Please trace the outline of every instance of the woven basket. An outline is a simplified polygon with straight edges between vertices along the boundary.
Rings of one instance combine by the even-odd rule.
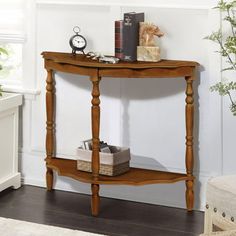
[[[99,174],[104,175],[110,176],[114,176],[122,174],[128,171],[129,170],[130,156],[130,150],[129,148],[114,146],[109,146],[112,152],[113,153],[104,153],[100,152],[99,154],[100,158],[100,169]],[[77,159],[77,169],[82,171],[91,172],[92,172],[91,164],[92,158],[92,151],[90,150],[86,150],[79,148],[78,148],[76,152],[78,158]]]
[[[103,175],[112,176],[116,176],[124,173],[128,171],[129,171],[130,166],[129,161],[127,162],[116,165],[112,165],[100,164],[99,173],[99,174]],[[81,171],[92,172],[91,162],[84,161],[80,160],[77,160],[77,169]]]

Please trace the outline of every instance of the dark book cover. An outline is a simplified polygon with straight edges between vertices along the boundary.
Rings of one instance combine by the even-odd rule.
[[[115,21],[115,57],[116,57],[122,60],[123,58],[123,20],[117,20],[119,21]]]
[[[137,47],[139,43],[139,22],[144,22],[144,13],[139,13],[131,12],[129,13],[124,13],[123,32],[123,53],[124,55],[123,60],[128,61],[136,61],[137,59]]]

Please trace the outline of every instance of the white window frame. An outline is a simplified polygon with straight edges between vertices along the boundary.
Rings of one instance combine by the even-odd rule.
[[[24,16],[24,33],[20,34],[8,35],[6,33],[4,40],[0,40],[3,42],[18,43],[22,44],[22,79],[19,81],[13,81],[2,86],[3,91],[10,92],[15,92],[24,94],[29,95],[34,97],[40,93],[40,91],[37,87],[36,66],[36,0],[25,0],[23,12]]]

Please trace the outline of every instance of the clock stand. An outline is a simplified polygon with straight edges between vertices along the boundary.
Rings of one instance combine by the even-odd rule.
[[[100,200],[99,193],[99,187],[104,184],[109,185],[128,185],[139,186],[148,184],[169,183],[174,183],[180,181],[186,181],[186,203],[188,211],[192,211],[194,202],[194,193],[193,189],[194,185],[193,167],[194,163],[193,146],[193,127],[194,109],[193,88],[192,84],[195,79],[196,69],[199,63],[190,61],[162,60],[159,62],[120,62],[116,64],[107,64],[94,61],[81,54],[73,55],[69,53],[49,52],[43,52],[44,66],[47,71],[46,88],[46,112],[47,116],[46,129],[46,164],[47,170],[46,175],[47,189],[52,191],[53,185],[53,170],[62,176],[66,176],[91,185],[92,194],[91,199],[91,207],[92,215],[97,216],[99,212],[99,204]],[[100,98],[99,83],[102,77],[114,77],[130,79],[131,78],[170,78],[183,77],[186,81],[186,97],[185,101],[186,131],[186,138],[185,142],[186,146],[185,162],[186,166],[186,173],[177,173],[165,171],[151,170],[131,167],[129,171],[121,175],[112,177],[99,175],[99,145],[100,115]],[[91,109],[93,150],[92,151],[92,173],[85,172],[77,170],[77,165],[76,160],[69,160],[62,157],[55,157],[55,150],[55,79],[52,73],[57,71],[89,76],[92,86],[92,105]]]

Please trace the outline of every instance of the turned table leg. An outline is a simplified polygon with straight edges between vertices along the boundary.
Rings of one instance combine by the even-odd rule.
[[[92,92],[92,98],[93,96],[91,103],[92,103],[91,112],[92,118],[91,116],[92,122],[92,170],[93,180],[98,180],[99,174],[99,170],[100,162],[99,158],[100,142],[99,138],[100,120],[100,100],[99,98],[100,94],[99,87],[99,83],[101,78],[99,76],[95,75],[96,76],[91,76],[90,80],[91,80],[93,85]],[[91,204],[92,214],[93,216],[97,216],[99,211],[99,204],[100,200],[99,193],[99,185],[97,184],[93,184],[91,185],[92,195]]]
[[[186,203],[188,211],[192,211],[194,203],[194,193],[193,189],[194,185],[193,168],[194,163],[193,146],[193,127],[194,121],[193,123],[194,115],[194,108],[193,101],[194,103],[193,94],[193,89],[192,85],[194,78],[191,76],[185,77],[186,81],[186,103],[185,111],[186,119],[186,169],[188,180],[186,180]]]
[[[54,130],[55,125],[54,118],[54,113],[55,85],[52,70],[48,69],[47,70],[47,77],[46,84],[47,82],[46,89],[46,112],[47,116],[46,127],[46,156],[47,154],[46,160],[46,164],[52,157],[53,159],[54,149],[54,139],[55,141]],[[47,167],[46,178],[47,190],[52,190],[53,186],[53,171],[52,169]]]
[[[100,200],[99,191],[99,185],[97,184],[92,184],[91,187],[92,192],[91,205],[92,214],[93,216],[97,216],[99,213]]]

